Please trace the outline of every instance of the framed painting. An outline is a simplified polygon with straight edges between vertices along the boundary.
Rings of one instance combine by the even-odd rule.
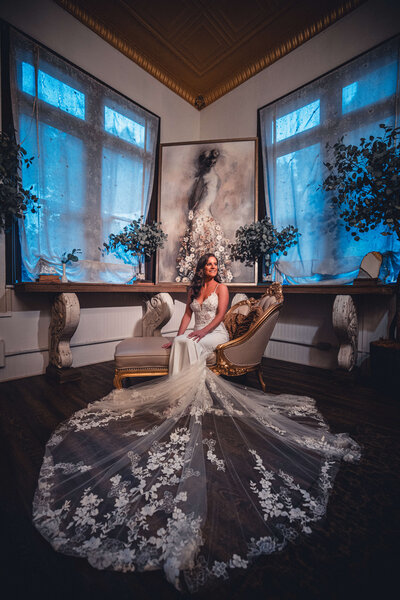
[[[223,282],[231,284],[257,284],[257,267],[247,267],[241,262],[231,260],[229,246],[235,239],[235,232],[242,225],[250,223],[257,219],[257,138],[222,140],[162,144],[160,156],[158,212],[158,218],[168,238],[164,248],[157,253],[157,283],[172,282],[187,285],[191,280],[199,257],[206,252],[213,252],[219,261],[219,272]]]

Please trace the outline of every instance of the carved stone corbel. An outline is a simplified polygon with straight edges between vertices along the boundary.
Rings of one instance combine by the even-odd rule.
[[[142,333],[143,337],[161,337],[161,330],[164,325],[169,322],[172,316],[174,305],[172,298],[169,293],[159,293],[146,301],[146,311],[142,320]]]
[[[60,293],[54,299],[51,311],[51,320],[49,328],[49,365],[46,372],[49,376],[55,378],[61,382],[80,378],[80,371],[71,368],[73,361],[72,352],[70,346],[70,341],[78,326],[80,317],[80,307],[78,298],[75,293]]]
[[[340,347],[338,355],[338,367],[344,369],[351,371],[356,363],[357,355],[358,333],[358,321],[356,307],[352,298],[350,295],[337,295],[334,301],[332,319],[334,329],[339,341]]]

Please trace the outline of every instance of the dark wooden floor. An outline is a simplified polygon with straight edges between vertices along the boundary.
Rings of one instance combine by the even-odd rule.
[[[261,558],[247,571],[236,574],[230,583],[212,592],[194,597],[223,600],[244,598],[269,600],[390,598],[390,584],[398,588],[399,528],[400,457],[399,420],[400,394],[375,388],[356,374],[343,374],[275,361],[265,361],[264,369],[269,391],[276,393],[285,392],[313,396],[334,432],[347,431],[362,445],[362,461],[356,464],[343,464],[336,479],[326,518],[309,534],[279,554]],[[6,599],[25,599],[33,595],[44,600],[68,598],[72,600],[91,599],[140,600],[180,598],[180,594],[165,581],[161,573],[123,574],[95,571],[83,560],[60,555],[52,550],[31,525],[31,504],[46,442],[54,428],[75,411],[100,398],[112,389],[113,363],[103,363],[82,368],[83,380],[58,386],[42,376],[0,384],[0,498],[1,520],[0,595]],[[249,383],[258,386],[254,378]]]

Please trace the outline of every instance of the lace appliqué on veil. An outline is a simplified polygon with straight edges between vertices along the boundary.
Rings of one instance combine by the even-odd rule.
[[[54,548],[69,555],[85,557],[95,568],[125,571],[163,569],[168,580],[177,588],[195,592],[203,586],[216,584],[227,579],[232,569],[246,569],[257,556],[278,551],[300,534],[310,534],[312,524],[324,515],[336,472],[342,459],[354,461],[360,457],[360,447],[346,434],[333,435],[312,400],[289,395],[274,396],[230,383],[210,372],[202,359],[180,375],[113,393],[76,414],[57,429],[47,445],[33,506],[34,524]],[[208,302],[215,307],[215,298]]]

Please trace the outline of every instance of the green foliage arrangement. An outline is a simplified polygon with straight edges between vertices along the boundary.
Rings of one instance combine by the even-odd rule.
[[[63,253],[61,263],[63,264],[67,264],[70,262],[77,262],[79,259],[77,255],[78,253],[82,253],[80,249],[73,249],[70,253],[66,252]]]
[[[236,241],[231,246],[231,259],[245,262],[246,266],[251,266],[260,258],[264,256],[266,269],[269,270],[271,261],[271,254],[282,254],[287,255],[287,249],[292,246],[298,243],[296,237],[298,233],[298,229],[291,225],[288,226],[279,231],[273,226],[268,216],[263,219],[241,227],[236,232]]]
[[[107,253],[113,253],[119,256],[121,250],[125,253],[132,256],[139,256],[144,255],[145,260],[149,260],[158,248],[162,248],[167,237],[161,228],[161,223],[155,222],[149,223],[145,223],[142,215],[139,219],[132,220],[130,224],[124,227],[120,233],[109,235],[108,243],[103,243],[103,252]]]
[[[380,124],[384,132],[382,136],[369,136],[369,140],[361,137],[359,145],[345,145],[342,138],[332,146],[327,142],[326,147],[333,155],[332,163],[328,162],[324,163],[329,172],[322,184],[322,188],[326,191],[335,193],[330,200],[339,210],[340,217],[346,222],[346,228],[357,242],[360,238],[359,235],[382,224],[387,228],[381,235],[391,235],[395,233],[400,241],[400,144],[397,137],[400,129]]]
[[[5,230],[11,225],[13,217],[19,218],[23,218],[26,211],[29,210],[34,214],[39,208],[38,199],[31,191],[32,187],[28,190],[23,187],[21,175],[21,163],[29,168],[34,160],[34,157],[27,158],[25,149],[16,143],[14,139],[2,131],[0,134],[0,232]]]

